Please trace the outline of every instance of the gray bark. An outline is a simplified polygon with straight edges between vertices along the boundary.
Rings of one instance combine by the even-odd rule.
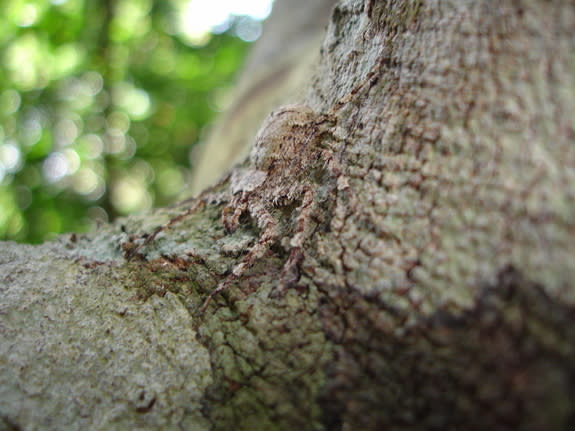
[[[322,48],[322,56],[305,101],[318,114],[315,120],[286,127],[283,139],[259,142],[260,147],[230,181],[243,194],[231,196],[229,179],[204,193],[198,210],[167,227],[129,261],[122,256],[142,242],[140,236],[180,214],[187,204],[106,227],[86,236],[65,238],[38,247],[4,244],[1,254],[0,411],[5,429],[216,429],[228,430],[531,429],[570,429],[573,425],[575,257],[575,155],[573,118],[575,114],[575,3],[567,1],[341,1],[335,9]],[[245,204],[246,210],[235,232],[226,232],[219,218]],[[289,198],[266,203],[279,181],[292,182]],[[237,278],[232,274],[258,244],[265,251]],[[197,310],[208,294],[228,279],[234,281],[200,314]],[[266,167],[264,183],[248,187],[250,174]],[[305,147],[289,131],[312,131]],[[265,243],[269,225],[261,220],[274,221],[277,235]],[[265,152],[271,147],[278,149],[278,159]],[[284,270],[295,254],[297,266]],[[302,151],[286,155],[285,147]],[[287,278],[288,289],[277,288]]]

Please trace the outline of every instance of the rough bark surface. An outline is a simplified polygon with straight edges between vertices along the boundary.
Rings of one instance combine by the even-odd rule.
[[[280,127],[282,136],[259,140],[249,160],[225,180],[193,202],[105,228],[90,235],[36,247],[6,245],[1,258],[2,294],[0,360],[0,411],[6,429],[178,429],[255,430],[506,429],[571,429],[575,424],[574,386],[575,312],[574,304],[575,140],[575,3],[568,1],[343,1],[334,9],[317,74],[305,102],[316,114]],[[172,223],[142,248],[143,233],[181,214],[187,204],[197,209]],[[203,314],[197,312],[206,296],[223,285]],[[274,191],[286,194],[271,200]]]

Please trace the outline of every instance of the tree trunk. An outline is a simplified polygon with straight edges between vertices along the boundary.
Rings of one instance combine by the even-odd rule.
[[[575,129],[575,3],[557,0],[452,1],[344,0],[335,7],[322,48],[321,60],[303,104],[281,109],[264,122],[249,160],[219,184],[185,205],[130,219],[85,236],[73,236],[37,247],[5,244],[0,255],[2,296],[0,331],[0,411],[5,429],[375,430],[398,429],[572,429],[575,419],[573,396],[575,333],[575,246]],[[143,243],[143,234],[168,221],[155,237]]]

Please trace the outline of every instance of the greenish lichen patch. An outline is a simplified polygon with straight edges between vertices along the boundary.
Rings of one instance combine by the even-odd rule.
[[[323,366],[329,358],[329,349],[318,321],[315,316],[319,295],[309,280],[302,279],[298,290],[292,289],[282,293],[276,291],[272,268],[279,272],[282,260],[265,259],[265,264],[255,266],[237,287],[223,294],[227,299],[215,298],[215,304],[209,308],[199,329],[202,342],[208,347],[211,353],[214,382],[210,388],[207,401],[210,407],[207,413],[216,425],[216,429],[247,429],[286,430],[298,428],[309,429],[320,429],[321,411],[315,401],[323,384]]]

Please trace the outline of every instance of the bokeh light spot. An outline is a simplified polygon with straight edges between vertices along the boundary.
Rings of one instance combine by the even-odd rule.
[[[105,192],[105,187],[103,179],[92,169],[88,167],[83,167],[74,176],[73,187],[76,192],[85,196],[89,196],[90,200],[98,199]]]
[[[114,91],[114,98],[117,104],[127,112],[130,117],[137,120],[141,120],[145,118],[149,115],[151,106],[151,101],[147,92],[141,89],[135,87],[127,82],[122,83],[117,85]]]
[[[22,160],[20,148],[16,145],[14,141],[8,141],[7,143],[0,145],[0,162],[6,172],[11,173],[18,171],[22,165]]]
[[[94,134],[89,134],[81,137],[78,141],[79,147],[83,153],[86,159],[91,160],[97,159],[101,157],[103,152],[104,146],[102,139],[98,135]]]
[[[43,172],[44,176],[48,182],[53,183],[58,181],[64,177],[68,172],[68,162],[65,155],[60,152],[56,152],[51,154],[44,160],[43,167]]]
[[[108,129],[109,132],[115,135],[122,135],[128,132],[131,122],[129,116],[124,112],[118,111],[114,111],[109,115],[107,119]]]
[[[58,148],[62,148],[71,145],[77,138],[81,131],[82,122],[80,118],[76,116],[76,118],[70,116],[62,119],[56,123],[54,133],[55,138],[55,142]]]
[[[12,89],[8,89],[3,91],[0,97],[0,108],[3,114],[8,115],[15,113],[19,109],[21,102],[21,98],[20,93]]]
[[[237,22],[235,30],[235,34],[241,39],[247,42],[253,42],[257,40],[261,35],[262,31],[262,23],[249,17],[242,17]]]
[[[147,191],[144,183],[133,177],[124,177],[115,183],[111,191],[111,199],[112,203],[118,212],[124,214],[139,212],[150,208],[152,202],[151,197]]]
[[[271,0],[246,0],[242,1],[232,0],[190,0],[183,5],[178,26],[179,32],[187,43],[200,46],[206,43],[209,38],[210,31],[214,28],[220,27],[226,23],[231,15],[240,16],[244,15],[250,17],[255,20],[263,20],[269,15],[273,1]]]
[[[28,3],[21,6],[18,11],[17,21],[17,25],[21,27],[29,27],[35,24],[38,19],[38,10],[36,5]]]
[[[167,196],[177,196],[181,191],[184,184],[184,176],[180,170],[173,168],[168,168],[160,171],[157,182],[161,193]]]

